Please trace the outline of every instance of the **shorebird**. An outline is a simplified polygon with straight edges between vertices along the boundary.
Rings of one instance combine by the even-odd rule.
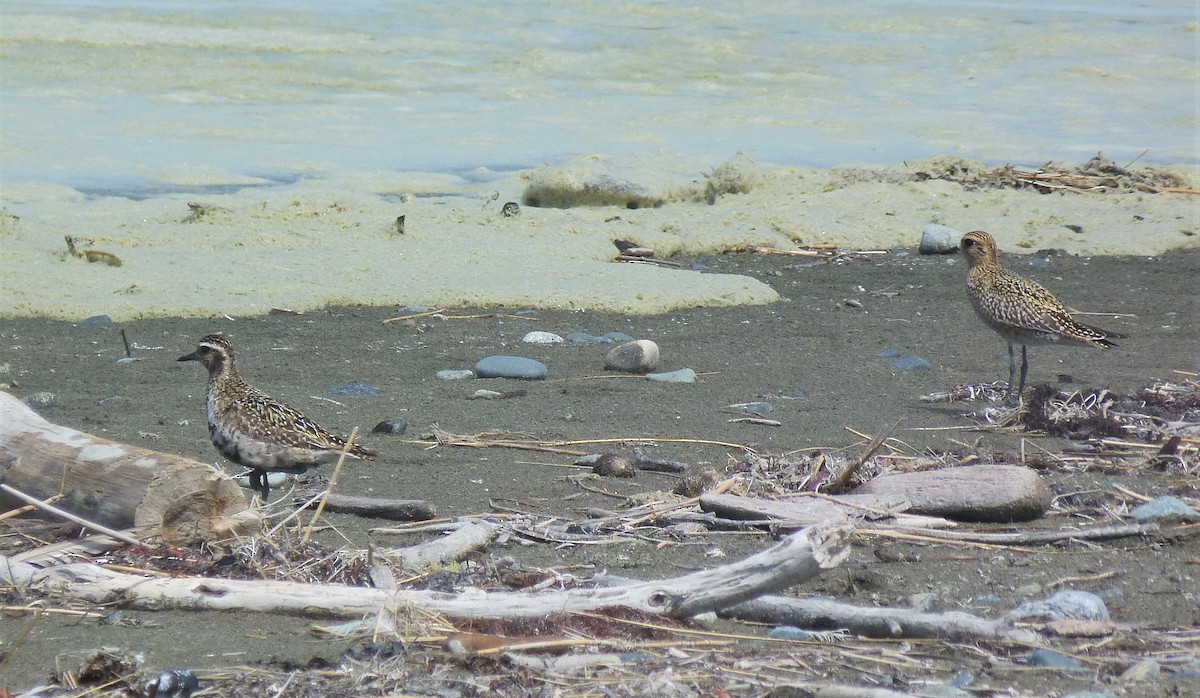
[[[1056,297],[1039,284],[1010,272],[999,264],[997,244],[988,233],[981,231],[965,233],[960,242],[960,249],[968,260],[967,291],[975,311],[981,319],[1007,341],[1010,363],[1008,398],[1019,402],[1025,383],[1028,368],[1027,345],[1058,343],[1106,348],[1116,346],[1109,338],[1120,338],[1124,335],[1079,323]],[[1014,347],[1017,343],[1021,345],[1021,361],[1019,381],[1015,393],[1013,389],[1016,367]]]
[[[260,492],[263,502],[268,500],[270,489],[266,472],[301,473],[316,466],[336,460],[346,445],[346,440],[331,433],[295,409],[274,399],[245,382],[238,373],[234,347],[222,334],[209,334],[200,340],[196,350],[177,359],[181,361],[199,361],[209,372],[206,394],[206,416],[212,443],[225,458],[251,470],[251,485]],[[351,458],[361,459],[374,457],[378,453],[355,443],[346,454]]]

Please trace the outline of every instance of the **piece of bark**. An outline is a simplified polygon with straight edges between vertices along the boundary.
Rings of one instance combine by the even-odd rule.
[[[492,541],[498,533],[500,526],[484,520],[471,520],[465,525],[449,534],[425,543],[403,548],[388,548],[376,552],[388,559],[394,559],[410,570],[425,570],[444,563],[457,560],[471,551],[484,547]]]
[[[893,495],[842,495],[835,498],[815,497],[796,497],[784,500],[775,500],[734,495],[706,493],[699,497],[701,509],[727,519],[740,520],[758,520],[774,523],[786,528],[797,528],[825,523],[832,524],[860,524],[867,518],[883,520],[892,525],[917,526],[934,528],[951,524],[943,519],[902,513],[908,508],[908,502],[904,497]],[[886,517],[879,517],[885,511]]]
[[[855,489],[854,494],[898,495],[906,498],[912,505],[912,512],[971,522],[1011,522],[1032,520],[1044,515],[1051,502],[1051,491],[1037,472],[1025,467],[994,464],[986,464],[880,476]]]
[[[331,512],[346,513],[368,518],[380,518],[401,521],[417,521],[431,519],[437,515],[435,505],[427,501],[354,496],[331,492],[327,497],[324,509]],[[296,492],[295,498],[298,503],[304,503],[321,494],[319,491]]]
[[[180,456],[159,452],[106,439],[48,422],[12,395],[0,390],[0,481],[38,500],[62,493],[55,506],[78,516],[114,529],[137,528],[142,536],[161,536],[167,543],[179,545],[224,539],[249,533],[260,525],[259,513],[250,509],[240,487],[211,465]],[[13,498],[0,494],[0,507],[16,505]]]
[[[42,570],[0,555],[0,581],[54,597],[59,604],[68,599],[110,604],[145,610],[184,609],[236,610],[356,619],[383,609],[411,606],[458,618],[526,618],[621,607],[682,619],[720,609],[799,583],[835,566],[848,557],[851,528],[822,526],[794,533],[768,549],[731,564],[670,579],[643,582],[615,588],[546,589],[535,592],[491,592],[472,594],[378,589],[326,584],[307,584],[269,580],[235,580],[200,578],[150,578],[118,572],[87,563],[61,565]]]
[[[861,607],[829,599],[764,596],[719,611],[717,616],[744,621],[794,626],[814,630],[845,629],[864,637],[894,639],[903,638],[936,638],[952,641],[996,640],[1032,644],[1038,639],[1036,633],[1014,627],[1003,621],[986,619],[963,612],[932,613],[900,608],[876,607]]]

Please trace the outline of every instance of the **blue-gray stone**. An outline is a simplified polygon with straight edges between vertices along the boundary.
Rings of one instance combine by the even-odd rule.
[[[449,369],[445,370],[440,370],[435,374],[436,380],[455,380],[470,379],[475,377],[474,371],[468,369],[454,370]]]
[[[922,254],[948,254],[956,251],[963,233],[955,229],[941,224],[931,223],[924,227],[920,241],[918,251]]]
[[[560,344],[564,341],[563,337],[553,333],[544,331],[531,331],[524,336],[522,341],[526,343],[542,345]]]
[[[905,356],[895,360],[892,365],[898,369],[905,371],[925,371],[931,369],[931,365],[928,361],[916,356]]]
[[[1040,257],[1036,257],[1038,258],[1033,258],[1027,261],[1028,266],[1038,268],[1047,266],[1050,262],[1050,258]]]
[[[600,340],[606,342],[615,343],[633,341],[633,337],[625,333],[612,331],[614,332],[608,332],[600,336]]]
[[[406,421],[395,419],[389,419],[380,422],[373,427],[372,433],[376,433],[397,436],[402,435],[406,432],[408,425]]]
[[[326,391],[328,395],[333,395],[351,397],[376,397],[379,393],[378,388],[370,384],[359,382],[354,382],[330,388]]]
[[[690,368],[684,368],[677,370],[668,372],[656,373],[650,373],[645,375],[646,379],[658,382],[694,383],[697,376],[696,372]]]
[[[877,355],[882,358],[895,358],[899,357],[903,354],[899,349],[889,348],[882,351]]]
[[[1076,659],[1048,649],[1040,648],[1033,651],[1026,660],[1029,666],[1068,669],[1077,669],[1082,668],[1082,663]]]
[[[1182,500],[1173,496],[1168,495],[1157,497],[1150,502],[1135,507],[1130,513],[1132,518],[1141,521],[1163,518],[1176,517],[1188,520],[1200,519],[1200,513],[1189,506]]]
[[[598,343],[604,341],[602,338],[583,332],[573,332],[566,335],[565,340],[575,343]]]
[[[82,323],[87,324],[111,324],[112,322],[110,315],[99,315],[91,316],[83,320]]]
[[[1076,590],[1063,590],[1043,601],[1032,601],[1021,604],[1012,614],[1020,618],[1025,618],[1033,616],[1054,620],[1100,620],[1105,621],[1110,619],[1109,613],[1103,600],[1095,594],[1089,592]]]
[[[813,633],[798,627],[792,626],[777,626],[768,632],[768,637],[774,639],[797,640],[809,640],[813,639]]]
[[[490,378],[495,377],[528,380],[542,380],[548,377],[548,369],[544,364],[536,360],[523,357],[496,355],[486,357],[477,362],[474,368],[475,374],[481,378]]]

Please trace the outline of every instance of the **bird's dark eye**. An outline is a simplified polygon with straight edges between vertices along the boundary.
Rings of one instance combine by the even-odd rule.
[[[965,247],[970,247],[974,245],[974,240],[970,239],[969,239],[963,241],[962,245]]]

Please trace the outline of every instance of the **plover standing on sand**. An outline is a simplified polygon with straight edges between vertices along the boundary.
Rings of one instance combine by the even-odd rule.
[[[260,492],[263,502],[267,501],[270,490],[266,472],[300,473],[324,463],[335,461],[345,446],[346,440],[331,433],[293,408],[279,402],[248,384],[238,374],[234,347],[222,334],[210,334],[201,339],[196,350],[178,358],[178,361],[200,361],[209,372],[206,396],[206,415],[212,443],[223,456],[235,463],[251,470],[251,484]],[[354,443],[346,455],[358,459],[374,457],[378,453]]]
[[[998,250],[994,239],[986,232],[975,231],[964,234],[960,242],[960,249],[968,261],[967,290],[973,306],[980,318],[1007,341],[1010,364],[1008,388],[1010,400],[1019,400],[1024,387],[1028,368],[1026,345],[1060,343],[1107,348],[1115,345],[1109,338],[1121,338],[1125,335],[1085,325],[1074,320],[1066,308],[1047,290],[1037,283],[1019,276],[1003,268],[998,261]],[[1021,363],[1019,380],[1015,392],[1016,363],[1014,349],[1015,344],[1021,344]]]

